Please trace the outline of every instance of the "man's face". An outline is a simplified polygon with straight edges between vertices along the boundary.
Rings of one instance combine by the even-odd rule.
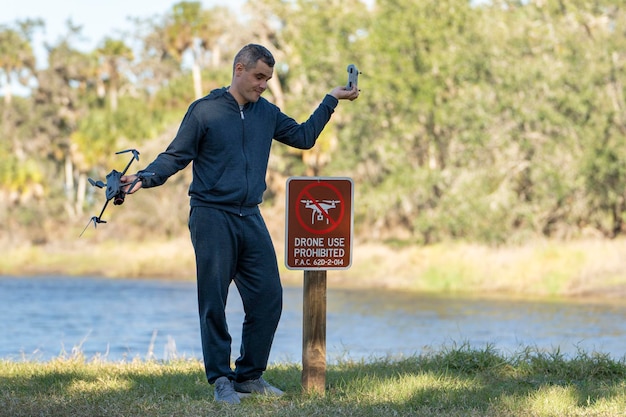
[[[267,89],[267,82],[273,77],[273,68],[270,67],[261,60],[258,60],[255,67],[246,70],[241,63],[236,64],[233,82],[231,88],[231,92],[240,104],[244,104],[248,102],[254,102],[258,101],[263,92]],[[234,91],[232,91],[234,86]]]

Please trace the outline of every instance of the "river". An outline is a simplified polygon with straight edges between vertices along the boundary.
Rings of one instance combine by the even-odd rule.
[[[552,302],[501,300],[423,295],[391,291],[334,289],[330,287],[327,294],[327,362],[332,363],[347,359],[360,360],[416,355],[462,344],[478,349],[489,345],[506,356],[527,347],[553,352],[557,350],[568,356],[576,356],[579,351],[606,353],[614,359],[623,359],[626,352],[626,305],[618,303]],[[97,278],[40,277],[30,278],[0,277],[0,359],[16,361],[27,360],[45,361],[79,352],[88,360],[97,358],[109,361],[144,359],[201,358],[195,283],[152,280],[113,280]],[[289,286],[284,289],[284,311],[275,339],[270,362],[300,363],[302,348],[302,287]],[[227,309],[229,324],[233,338],[233,354],[238,352],[243,314],[238,294],[232,288]]]

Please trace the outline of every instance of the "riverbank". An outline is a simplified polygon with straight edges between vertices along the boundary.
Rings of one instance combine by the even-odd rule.
[[[624,383],[626,368],[623,361],[614,361],[602,355],[592,355],[582,352],[575,358],[567,359],[556,353],[544,353],[528,348],[510,356],[502,356],[489,347],[477,350],[463,344],[428,355],[395,360],[377,360],[365,363],[348,362],[327,366],[325,395],[303,392],[300,382],[302,369],[298,364],[271,365],[265,374],[267,380],[285,390],[286,395],[280,398],[248,397],[235,407],[213,402],[213,389],[206,383],[201,363],[196,360],[187,360],[110,363],[84,361],[79,354],[46,363],[0,361],[0,380],[7,389],[0,391],[0,415],[17,417],[26,416],[92,416],[96,415],[127,416],[196,416],[200,415],[297,417],[318,415],[371,417],[386,416],[514,416],[518,417],[579,416],[622,416],[626,407],[626,393]]]
[[[446,294],[472,294],[484,296],[531,297],[557,297],[612,300],[621,299],[626,293],[626,239],[613,240],[584,240],[568,242],[540,241],[529,244],[497,248],[465,243],[450,243],[427,246],[399,246],[358,242],[354,243],[351,269],[328,271],[328,285],[336,287],[380,288]],[[0,264],[0,275],[26,276],[33,275],[96,276],[114,278],[153,278],[183,280],[195,280],[195,268],[193,252],[188,236],[162,241],[123,241],[112,239],[96,241],[76,240],[37,246],[4,247]],[[302,282],[303,272],[285,269],[283,261],[284,248],[279,238],[276,247],[284,283],[295,284]]]

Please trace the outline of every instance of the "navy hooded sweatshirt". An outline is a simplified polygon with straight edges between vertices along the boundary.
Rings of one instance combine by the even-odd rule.
[[[242,215],[256,214],[266,187],[265,179],[272,139],[296,148],[310,149],[329,120],[339,100],[328,94],[306,122],[300,124],[280,111],[278,107],[261,97],[257,102],[247,104],[241,109],[226,87],[212,91],[209,95],[192,103],[182,121],[176,136],[166,150],[141,172],[155,174],[142,179],[143,187],[148,188],[161,185],[171,176],[193,161],[193,179],[189,189],[191,207],[202,206],[218,208]]]

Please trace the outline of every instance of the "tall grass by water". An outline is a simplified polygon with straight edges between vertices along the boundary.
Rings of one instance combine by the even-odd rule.
[[[518,246],[490,247],[460,242],[423,246],[356,242],[353,246],[353,261],[350,270],[329,271],[329,285],[348,287],[380,287],[432,293],[456,293],[524,297],[551,297],[617,299],[626,293],[626,259],[623,255],[626,250],[626,239],[604,240],[587,239],[574,241],[537,241]],[[1,247],[5,256],[0,257],[0,275],[24,276],[29,275],[98,276],[116,278],[160,278],[195,280],[195,264],[191,244],[186,236],[164,241],[135,242],[118,239],[95,241],[84,240],[38,246]],[[284,282],[302,283],[302,271],[287,270],[283,267],[280,274]],[[279,239],[275,239],[279,265],[283,265],[283,242]]]
[[[222,405],[213,401],[212,387],[206,383],[201,362],[195,360],[104,362],[97,359],[86,360],[79,352],[44,363],[0,361],[0,416],[235,416],[357,416],[361,417],[406,416],[626,416],[626,364],[623,360],[614,360],[603,354],[581,352],[575,357],[567,357],[558,351],[548,352],[527,348],[506,356],[489,346],[476,350],[466,343],[443,348],[430,354],[397,359],[381,358],[357,362],[348,361],[328,366],[325,395],[303,392],[300,382],[302,368],[297,364],[272,365],[265,374],[266,379],[285,390],[286,396],[279,398],[250,397],[237,406]]]

